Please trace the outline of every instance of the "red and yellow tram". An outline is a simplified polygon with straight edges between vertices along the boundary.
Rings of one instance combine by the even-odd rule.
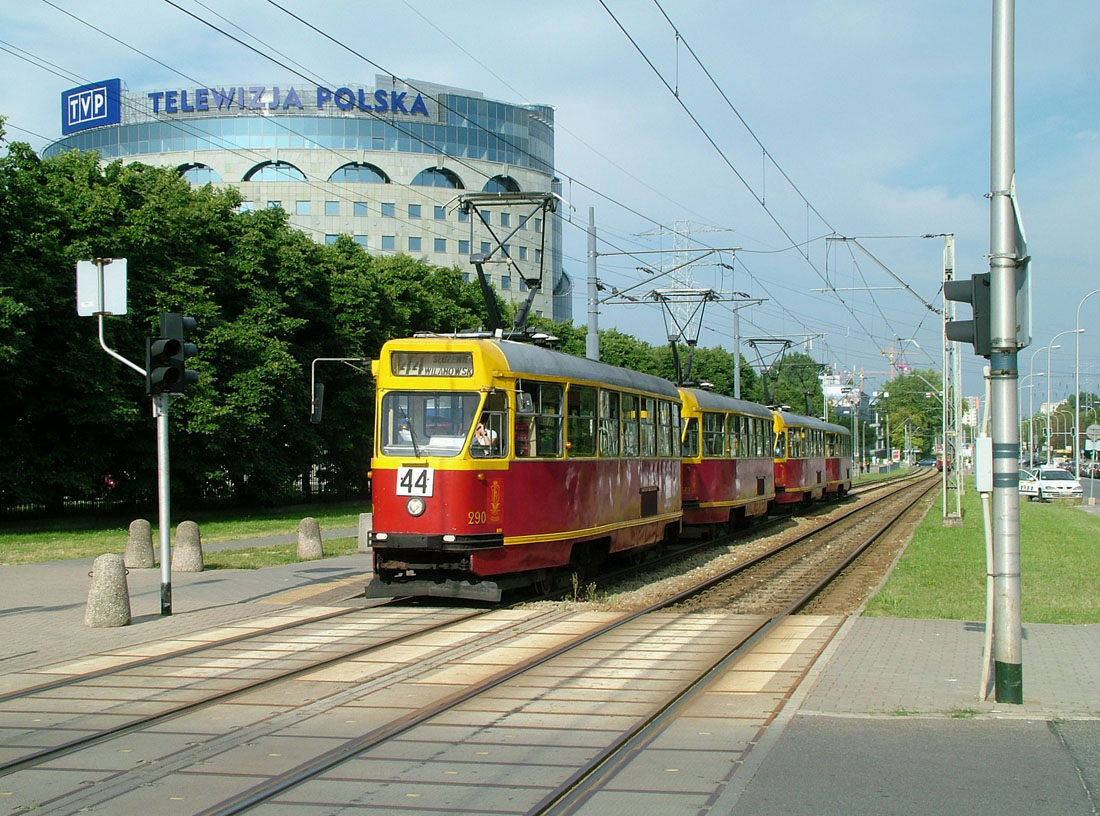
[[[422,595],[498,600],[503,589],[530,584],[543,585],[570,571],[587,578],[611,555],[652,545],[677,535],[681,521],[680,394],[672,384],[659,378],[531,345],[488,337],[420,335],[386,343],[373,366],[377,387],[374,454],[372,462],[374,580],[368,585],[367,596]]]
[[[802,416],[774,410],[774,456],[775,500],[778,505],[802,503],[823,498],[826,493],[842,495],[851,487],[851,459],[850,432],[846,428],[811,417]]]
[[[770,410],[757,404],[693,388],[681,388],[683,433],[682,447],[683,519],[684,526],[706,525],[737,526],[754,517],[766,515],[769,504],[775,497],[772,434],[774,420]]]

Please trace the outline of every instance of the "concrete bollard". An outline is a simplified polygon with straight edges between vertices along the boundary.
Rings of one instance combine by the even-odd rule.
[[[120,554],[104,554],[94,560],[91,575],[91,580],[84,622],[85,626],[95,628],[126,626],[131,622],[131,614],[124,560]]]
[[[370,553],[371,549],[369,537],[369,534],[372,529],[372,513],[359,513],[357,544],[357,552],[362,553]]]
[[[183,521],[177,527],[175,544],[172,554],[172,570],[180,572],[202,572],[204,568],[200,531],[197,523],[190,521]]]
[[[297,556],[300,561],[323,559],[323,552],[320,528],[318,520],[312,517],[308,517],[301,520],[298,529]]]
[[[155,567],[155,562],[151,534],[151,526],[149,521],[144,519],[137,519],[132,522],[129,527],[127,544],[124,556],[124,567],[145,569]]]

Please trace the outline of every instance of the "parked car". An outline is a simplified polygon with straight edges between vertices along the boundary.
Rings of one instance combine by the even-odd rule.
[[[1041,466],[1036,472],[1038,483],[1038,494],[1036,498],[1040,501],[1055,498],[1080,498],[1084,495],[1081,483],[1070,473],[1058,466]]]
[[[1036,500],[1039,496],[1039,481],[1034,471],[1020,468],[1019,473],[1019,495],[1029,500]]]
[[[926,458],[916,461],[917,466],[926,467],[931,467],[936,465],[936,459],[932,458]]]

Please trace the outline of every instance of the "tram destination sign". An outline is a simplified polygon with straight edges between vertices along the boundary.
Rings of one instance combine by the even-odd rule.
[[[396,376],[445,377],[472,377],[474,372],[472,352],[428,352],[394,351],[391,356],[391,371]]]

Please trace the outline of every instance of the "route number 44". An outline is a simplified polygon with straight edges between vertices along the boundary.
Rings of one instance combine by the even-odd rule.
[[[403,496],[414,496],[429,497],[433,495],[434,473],[433,468],[417,467],[397,467],[397,478],[396,495]]]

